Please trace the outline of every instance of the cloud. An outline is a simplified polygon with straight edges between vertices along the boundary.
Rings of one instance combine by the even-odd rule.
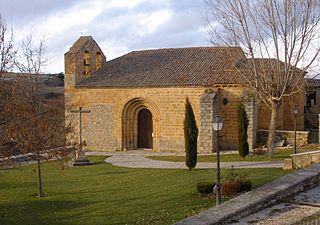
[[[13,22],[17,26],[22,26],[28,21],[38,20],[40,18],[45,18],[52,13],[71,7],[82,2],[86,0],[82,0],[36,0],[29,1],[17,0],[0,0],[0,6],[1,4],[0,12],[9,22]]]
[[[203,1],[185,0],[178,1],[172,0],[84,0],[37,0],[31,1],[26,4],[21,0],[0,0],[1,10],[5,11],[4,17],[12,19],[15,32],[15,38],[17,42],[22,39],[25,34],[31,31],[36,36],[40,36],[44,33],[47,40],[49,58],[51,62],[48,66],[49,72],[59,72],[63,71],[63,55],[81,35],[92,35],[101,47],[107,57],[108,60],[122,55],[130,51],[138,49],[193,46],[208,45],[203,29],[203,19],[201,15],[203,8]]]

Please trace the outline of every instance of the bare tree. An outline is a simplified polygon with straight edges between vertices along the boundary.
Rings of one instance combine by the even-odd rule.
[[[304,77],[307,72],[318,59],[319,55],[320,45],[319,33],[320,27],[320,1],[315,0],[211,0],[206,0],[209,9],[208,20],[208,31],[210,36],[210,40],[213,44],[234,45],[242,47],[247,59],[235,65],[235,69],[241,74],[244,79],[246,84],[259,96],[262,101],[271,111],[271,117],[269,126],[268,145],[268,156],[272,156],[275,148],[274,141],[278,110],[281,105],[283,98],[296,94],[303,88],[304,82]]]
[[[21,47],[21,52],[19,56],[18,60],[15,64],[21,73],[28,74],[32,74],[39,75],[46,66],[48,59],[47,61],[46,54],[47,49],[46,51],[45,37],[41,37],[41,38],[37,43],[35,46],[33,39],[33,35],[31,33],[26,36],[22,42]],[[40,76],[33,76],[37,78]]]
[[[14,48],[13,43],[13,33],[12,28],[8,37],[7,35],[7,26],[6,22],[2,17],[0,13],[0,76],[1,78],[1,73],[11,70],[13,66],[15,61],[15,57],[17,52]]]
[[[71,132],[70,127],[64,125],[64,97],[63,95],[52,98],[48,98],[44,90],[44,83],[45,79],[41,73],[46,61],[44,56],[45,52],[44,42],[40,40],[37,45],[34,45],[31,34],[22,42],[21,54],[19,57],[19,63],[16,64],[21,72],[17,74],[10,74],[12,79],[1,82],[6,89],[7,97],[2,99],[5,106],[3,113],[8,119],[1,129],[1,151],[0,156],[12,159],[12,155],[25,156],[27,160],[37,161],[38,185],[38,197],[43,197],[41,166],[41,161],[66,157],[69,153],[69,148],[66,147],[65,142],[60,136],[65,137],[66,133]]]

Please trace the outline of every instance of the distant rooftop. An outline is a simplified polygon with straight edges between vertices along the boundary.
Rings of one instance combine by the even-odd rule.
[[[320,79],[305,78],[307,79],[305,79],[306,83],[306,87],[320,87]]]

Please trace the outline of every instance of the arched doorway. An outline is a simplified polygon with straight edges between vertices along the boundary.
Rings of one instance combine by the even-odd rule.
[[[159,127],[159,116],[160,114],[157,106],[151,102],[145,99],[141,98],[134,98],[129,101],[125,104],[121,113],[122,120],[121,127],[121,133],[122,131],[121,140],[121,149],[126,151],[127,150],[132,150],[136,149],[147,148],[155,150],[158,150],[159,142],[159,136],[160,132]]]
[[[153,129],[152,116],[151,112],[147,109],[141,109],[138,114],[138,148],[150,148],[150,150],[153,146],[153,136],[152,138]]]

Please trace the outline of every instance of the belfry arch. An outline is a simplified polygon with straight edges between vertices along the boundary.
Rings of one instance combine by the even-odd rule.
[[[133,150],[141,148],[150,148],[154,150],[158,150],[159,142],[159,136],[158,138],[159,130],[159,110],[154,104],[147,100],[143,98],[135,98],[125,103],[122,113],[122,134],[121,136],[122,150]]]

